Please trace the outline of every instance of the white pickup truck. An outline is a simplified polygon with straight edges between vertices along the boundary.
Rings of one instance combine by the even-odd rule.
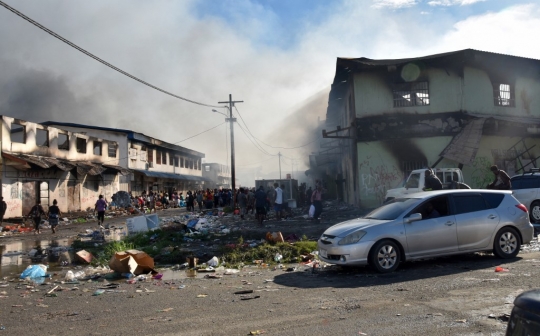
[[[403,195],[422,192],[425,184],[425,174],[426,168],[422,169],[418,169],[411,172],[403,187],[387,190],[384,204],[396,198],[402,197]],[[464,182],[462,171],[458,168],[433,168],[432,170],[436,176],[440,179],[443,185],[443,189],[470,189]]]

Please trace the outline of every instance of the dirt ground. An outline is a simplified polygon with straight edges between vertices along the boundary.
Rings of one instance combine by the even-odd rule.
[[[488,254],[475,254],[407,263],[394,273],[386,275],[375,274],[370,268],[346,269],[330,266],[314,272],[312,268],[300,265],[284,265],[284,269],[262,268],[252,265],[231,276],[218,273],[217,279],[205,278],[204,272],[188,278],[185,270],[164,270],[164,279],[128,284],[125,279],[82,282],[78,284],[62,284],[63,275],[68,268],[57,273],[40,285],[19,281],[16,274],[3,274],[0,283],[0,323],[5,329],[0,332],[11,335],[126,335],[141,334],[164,335],[245,335],[257,331],[273,335],[504,335],[505,328],[504,315],[511,313],[513,299],[523,291],[537,287],[540,265],[540,253],[536,245],[527,247],[513,260],[500,260]],[[264,228],[257,228],[255,223],[243,224],[245,232],[265,232],[269,229],[316,236],[335,221],[342,220],[335,218],[319,223],[300,221],[266,222]],[[86,223],[63,227],[57,235],[72,236],[92,223]],[[111,282],[120,286],[93,297],[95,290]],[[508,272],[495,273],[495,266],[503,266]],[[60,286],[51,297],[44,295],[56,286]],[[21,238],[11,237],[7,239],[36,239],[31,234]],[[248,294],[233,294],[244,290],[254,290]],[[290,267],[296,267],[294,271],[285,271]]]

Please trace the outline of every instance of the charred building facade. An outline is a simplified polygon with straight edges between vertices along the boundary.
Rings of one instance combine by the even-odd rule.
[[[334,80],[329,97],[325,129],[323,135],[325,146],[318,155],[327,165],[327,180],[335,181],[338,197],[349,203],[371,208],[381,204],[388,189],[400,186],[411,170],[428,167],[458,167],[463,170],[466,183],[476,188],[484,187],[494,178],[488,167],[494,163],[512,175],[536,166],[540,153],[540,61],[525,58],[467,49],[459,51],[408,59],[383,60],[338,58]]]

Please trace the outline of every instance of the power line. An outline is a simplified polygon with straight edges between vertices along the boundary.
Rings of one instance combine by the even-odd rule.
[[[277,156],[277,154],[271,154],[269,153],[257,144],[252,140],[244,129],[239,123],[238,125],[239,127],[243,132],[251,143],[260,151],[264,154],[266,155],[273,156]]]
[[[72,47],[84,54],[105,65],[110,68],[124,75],[149,87],[173,97],[191,103],[198,105],[203,106],[218,108],[225,108],[222,106],[218,106],[202,103],[182,97],[160,88],[153,85],[126,72],[115,66],[96,56],[82,48],[73,43],[51,30],[30,18],[2,1],[0,1],[0,5],[27,21],[51,35]]]
[[[240,117],[240,118],[244,124],[250,134],[256,141],[260,142],[265,145],[272,148],[279,149],[295,149],[305,147],[317,141],[319,140],[317,139],[312,141],[306,144],[300,146],[292,147],[281,147],[269,145],[265,143],[261,140],[257,138],[253,135],[249,129],[249,128],[238,110],[235,105],[235,107],[236,111]]]

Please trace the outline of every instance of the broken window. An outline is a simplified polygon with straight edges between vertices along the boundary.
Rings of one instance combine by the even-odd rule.
[[[116,158],[117,156],[117,152],[118,144],[115,142],[109,142],[108,145],[108,157],[112,158]]]
[[[175,167],[179,167],[179,159],[178,157],[174,157],[174,165]]]
[[[18,123],[13,122],[11,125],[11,142],[16,143],[25,143],[26,141],[26,126],[23,125]]]
[[[493,84],[494,96],[494,102],[495,106],[515,107],[514,88],[510,84],[498,83]]]
[[[410,83],[397,83],[393,85],[393,97],[394,107],[422,106],[428,105],[430,104],[429,95],[429,91],[428,82],[412,82]]]
[[[153,149],[148,149],[147,154],[148,152],[148,161],[149,163],[153,163]]]
[[[94,155],[101,156],[102,154],[102,142],[100,141],[93,141],[93,153]]]
[[[167,154],[166,152],[162,152],[162,162],[165,166],[167,163]]]
[[[69,150],[69,140],[68,135],[63,133],[59,133],[58,136],[57,141],[58,139],[58,149],[61,150]]]
[[[161,164],[161,161],[162,155],[160,151],[156,151],[156,164]]]
[[[49,133],[47,130],[41,129],[37,128],[39,129],[36,129],[36,145],[39,146],[48,147],[49,145]]]
[[[76,140],[76,148],[78,153],[86,153],[87,151],[87,140],[83,138],[77,137]]]

